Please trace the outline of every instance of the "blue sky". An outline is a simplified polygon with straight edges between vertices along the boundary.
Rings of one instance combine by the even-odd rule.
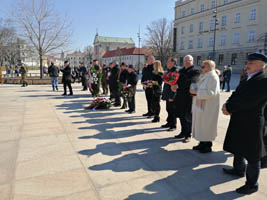
[[[99,35],[116,37],[132,37],[138,46],[138,42],[137,35],[139,24],[141,28],[141,36],[143,41],[145,37],[145,27],[154,20],[165,17],[169,20],[174,20],[174,12],[175,0],[54,0],[55,4],[55,9],[62,14],[67,13],[72,20],[72,24],[74,31],[71,48],[74,50],[77,49],[82,49],[86,46],[92,44],[97,29],[99,34]],[[1,0],[0,15],[3,18],[8,9],[10,9],[10,4],[16,0]]]

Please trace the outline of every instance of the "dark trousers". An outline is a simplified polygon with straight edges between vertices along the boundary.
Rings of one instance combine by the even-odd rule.
[[[151,88],[147,88],[145,91],[145,94],[147,103],[148,113],[152,115],[154,114],[153,105],[152,107],[153,102],[152,97],[153,99],[153,90]]]
[[[175,113],[174,102],[169,102],[167,99],[166,104],[166,108],[168,115],[167,120],[167,124],[168,122],[169,126],[173,128],[174,127],[176,127],[177,123],[176,115]]]
[[[103,92],[104,94],[108,94],[108,84],[106,82],[102,82],[102,86]]]
[[[185,135],[185,137],[191,137],[192,127],[192,122],[190,122],[185,118],[187,117],[184,116],[180,117],[180,122],[182,131],[181,129],[181,133]]]
[[[127,108],[127,98],[126,97],[122,97],[123,101],[123,107]]]
[[[72,82],[64,82],[63,84],[64,90],[64,94],[67,94],[67,86],[69,89],[70,94],[73,94],[71,83]]]
[[[129,110],[134,111],[135,111],[135,93],[133,97],[132,96],[130,102],[128,99],[128,102]]]
[[[119,94],[118,88],[112,88],[111,91],[111,98],[112,96],[115,100],[115,104],[120,105],[121,104],[121,100]]]
[[[84,90],[87,90],[88,88],[88,79],[86,78],[82,78],[82,85]]]
[[[258,186],[258,181],[260,173],[261,163],[260,161],[252,162],[248,161],[248,163],[246,166],[245,158],[241,156],[237,155],[234,155],[234,159],[233,166],[235,170],[242,172],[246,172],[246,185],[248,185],[252,187]]]
[[[154,116],[157,117],[159,116],[161,108],[160,103],[160,95],[159,97],[157,96],[153,96],[152,107],[154,108],[152,108],[154,111]]]
[[[227,91],[230,91],[230,80],[224,80],[222,86],[222,90],[224,90],[225,86],[225,82],[227,85]]]

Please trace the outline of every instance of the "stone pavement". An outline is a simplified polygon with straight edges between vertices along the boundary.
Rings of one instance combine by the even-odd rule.
[[[141,116],[146,110],[144,93],[139,85],[137,95],[137,110],[136,114],[129,115],[122,110],[115,108],[103,111],[89,111],[84,109],[91,99],[87,92],[81,92],[79,84],[74,86],[75,97],[62,97],[60,92],[52,92],[50,86],[31,86],[23,88],[17,85],[0,85],[0,200],[138,200],[222,200],[243,199],[266,200],[267,192],[267,171],[263,169],[260,179],[260,192],[249,196],[242,196],[235,193],[234,189],[244,184],[245,179],[235,179],[222,173],[222,167],[232,164],[232,156],[222,151],[222,145],[229,119],[228,117],[220,115],[218,130],[219,134],[215,143],[213,153],[203,155],[190,149],[197,143],[194,139],[191,143],[185,144],[173,138],[180,130],[171,133],[158,127],[166,121],[165,102],[162,102],[161,122],[153,125],[150,120]],[[221,104],[229,97],[230,93],[221,93]]]

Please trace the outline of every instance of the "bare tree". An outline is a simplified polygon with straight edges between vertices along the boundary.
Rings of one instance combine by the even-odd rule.
[[[59,13],[55,10],[51,0],[18,0],[12,11],[12,15],[14,22],[18,25],[18,29],[21,33],[21,37],[24,39],[35,48],[35,50],[38,54],[40,62],[40,78],[44,77],[43,76],[43,57],[48,53],[59,51],[59,48],[65,47],[68,43],[72,34],[71,25],[68,21],[66,16],[63,18],[56,13]]]
[[[93,54],[94,48],[92,46],[88,46],[84,48],[85,60],[87,61],[87,65],[91,64],[89,63],[92,62],[93,58]]]
[[[147,38],[145,42],[148,47],[152,48],[155,55],[164,65],[167,61],[168,57],[173,55],[172,48],[172,42],[171,38],[172,30],[172,25],[170,24],[166,18],[162,18],[155,21],[154,21],[146,27],[147,32],[146,34]]]

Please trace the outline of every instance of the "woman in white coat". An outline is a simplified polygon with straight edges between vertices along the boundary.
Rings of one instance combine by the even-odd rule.
[[[199,141],[198,145],[193,147],[194,150],[198,150],[202,153],[207,153],[212,151],[212,141],[214,141],[217,135],[217,126],[220,107],[220,84],[219,77],[216,73],[215,69],[216,65],[214,61],[210,60],[202,61],[202,73],[196,85],[191,87],[190,92],[194,96],[193,101],[192,111],[193,115],[192,122],[192,133],[194,138]]]

